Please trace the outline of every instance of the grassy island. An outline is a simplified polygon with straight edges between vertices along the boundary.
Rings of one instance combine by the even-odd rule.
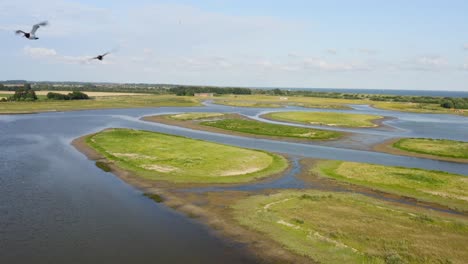
[[[234,183],[245,182],[264,177],[283,171],[288,165],[286,159],[278,155],[261,151],[246,149],[176,136],[152,132],[127,129],[111,129],[89,136],[86,140],[87,144],[110,161],[114,163],[120,168],[130,171],[143,178],[151,180],[160,180],[178,183]]]
[[[344,127],[374,127],[379,126],[375,122],[384,117],[375,115],[355,114],[341,113],[325,112],[275,112],[264,115],[266,118],[279,121],[294,122],[315,125],[337,126]]]
[[[320,176],[336,179],[336,180],[358,185],[393,194],[414,198],[419,200],[443,205],[459,211],[468,211],[468,184],[467,177],[460,175],[437,171],[430,171],[426,170],[397,167],[360,163],[335,161],[323,161],[318,163],[312,172]]]
[[[360,195],[347,193],[336,193],[317,191],[284,191],[273,195],[258,195],[246,198],[233,206],[234,216],[239,223],[248,228],[259,232],[299,255],[307,257],[321,263],[464,263],[468,257],[466,246],[468,242],[468,224],[467,220],[446,216],[436,212],[418,210],[395,205]]]
[[[234,131],[249,134],[270,136],[279,137],[299,138],[313,140],[325,140],[338,138],[343,134],[338,132],[314,129],[266,123],[254,120],[236,118],[234,119],[224,119],[212,121],[205,121],[200,123],[200,125],[218,128],[226,130]]]
[[[391,145],[394,147],[401,150],[415,153],[426,154],[436,156],[453,158],[462,159],[468,159],[468,142],[457,141],[449,140],[436,139],[414,138],[406,138],[399,140]]]

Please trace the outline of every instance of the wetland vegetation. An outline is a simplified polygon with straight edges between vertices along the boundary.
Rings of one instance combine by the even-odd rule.
[[[343,113],[323,112],[274,112],[263,115],[263,117],[273,120],[290,122],[294,122],[312,125],[341,126],[339,127],[374,127],[379,126],[374,123],[384,117],[376,115],[354,114]]]
[[[371,164],[351,162],[333,161],[321,161],[310,171],[318,176],[332,178],[344,182],[367,187],[372,189],[389,193],[414,198],[423,201],[442,205],[463,212],[468,212],[468,182],[465,176],[443,172],[409,168],[387,166]]]
[[[4,102],[0,103],[0,114],[31,113],[39,112],[58,111],[87,110],[94,109],[128,108],[156,107],[171,106],[199,106],[200,104],[198,100],[192,97],[181,97],[170,95],[128,95],[122,96],[111,95],[107,96],[96,96],[89,100],[48,100],[46,99],[34,101],[8,102]]]
[[[429,211],[423,211],[396,205],[357,194],[328,192],[310,190],[298,191],[291,190],[269,195],[257,195],[241,200],[233,206],[234,217],[240,224],[249,229],[259,232],[299,255],[307,257],[320,263],[464,263],[468,256],[465,246],[468,241],[468,224],[466,220]]]
[[[313,140],[326,140],[335,139],[341,137],[342,133],[338,132],[306,128],[285,125],[273,124],[247,119],[234,118],[232,119],[225,119],[210,121],[204,121],[200,123],[200,125],[213,127],[231,131],[241,132],[246,134],[261,135],[279,137],[285,137],[306,139]]]
[[[241,148],[153,132],[127,129],[111,129],[89,136],[86,141],[88,145],[119,167],[132,172],[136,175],[145,179],[181,183],[235,183],[246,182],[266,177],[284,170],[288,167],[288,161],[280,155],[254,150]]]
[[[392,146],[396,148],[401,150],[415,153],[426,154],[436,156],[453,158],[460,159],[468,159],[468,142],[440,139],[413,138],[403,138],[392,144]]]

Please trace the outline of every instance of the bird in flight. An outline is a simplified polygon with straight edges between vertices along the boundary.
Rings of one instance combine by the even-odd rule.
[[[28,39],[32,40],[36,40],[39,39],[35,34],[38,29],[42,26],[47,26],[49,22],[45,21],[34,25],[32,28],[31,32],[28,33],[21,30],[17,30],[16,33],[17,34],[21,34]]]
[[[101,55],[99,55],[91,59],[92,60],[96,59],[102,61],[106,55],[107,55],[111,52],[107,52]]]

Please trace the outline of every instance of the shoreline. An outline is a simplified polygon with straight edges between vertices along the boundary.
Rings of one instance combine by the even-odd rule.
[[[312,260],[295,254],[286,250],[277,242],[262,236],[261,234],[238,225],[232,217],[229,208],[226,204],[231,204],[241,197],[248,197],[251,193],[247,191],[227,191],[222,194],[214,192],[209,192],[207,196],[213,197],[217,204],[207,202],[207,206],[203,201],[207,197],[199,197],[204,195],[203,194],[181,191],[181,189],[200,186],[207,187],[224,185],[222,184],[179,184],[161,181],[154,181],[135,176],[132,172],[122,169],[108,160],[99,153],[87,145],[86,138],[95,134],[93,133],[74,139],[70,144],[89,159],[95,162],[103,162],[108,165],[112,174],[128,184],[138,189],[146,196],[153,195],[160,196],[164,205],[178,212],[183,214],[188,218],[194,219],[198,223],[207,226],[212,234],[219,238],[228,242],[233,242],[242,244],[246,249],[246,256],[253,256],[262,263],[267,262],[267,263],[280,261],[282,263],[314,263]],[[292,168],[288,159],[289,167],[282,172],[272,175],[264,179],[253,181],[250,183],[257,183],[274,180],[289,172]],[[246,183],[239,183],[237,184],[223,184],[231,186],[242,185]],[[269,193],[267,191],[262,191],[255,194]]]
[[[390,139],[378,144],[374,145],[372,148],[373,151],[386,153],[395,155],[399,155],[411,157],[423,158],[435,160],[445,161],[459,163],[468,164],[468,160],[466,159],[460,159],[447,157],[443,157],[434,155],[426,154],[421,153],[409,152],[402,150],[393,147],[393,144],[403,138],[398,137],[400,138],[394,138]]]

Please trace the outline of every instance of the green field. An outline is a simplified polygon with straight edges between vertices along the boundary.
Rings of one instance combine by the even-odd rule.
[[[233,96],[225,95],[216,98],[213,103],[231,106],[242,107],[276,108],[288,106],[299,106],[311,108],[340,109],[351,109],[346,105],[361,102],[361,100],[349,100],[329,98],[320,98],[297,96],[279,96],[257,95],[237,95]]]
[[[207,121],[202,122],[199,124],[206,126],[214,127],[226,130],[240,132],[249,134],[270,136],[283,137],[298,138],[314,140],[320,140],[335,139],[340,137],[343,135],[338,132],[329,131],[314,129],[297,127],[284,125],[272,124],[253,120],[239,119],[221,119],[223,120]]]
[[[30,102],[0,102],[0,114],[27,113],[57,111],[85,110],[92,109],[126,108],[160,107],[165,106],[196,106],[201,105],[195,97],[186,97],[167,95],[138,95],[136,96],[112,96],[98,97],[88,100],[75,100],[63,101],[41,100]]]
[[[255,195],[240,201],[233,206],[235,219],[242,225],[252,230],[258,231],[266,236],[299,255],[308,257],[320,263],[465,263],[468,258],[468,252],[466,248],[468,241],[468,221],[441,215],[427,210],[423,211],[396,206],[382,201],[356,194],[311,191],[285,191],[271,195]]]
[[[415,153],[426,154],[443,157],[457,158],[462,159],[468,159],[468,142],[457,141],[449,140],[433,139],[415,138],[404,138],[406,139],[401,139],[393,144],[393,147],[406,151]]]
[[[269,176],[282,171],[288,166],[286,159],[281,156],[261,151],[246,149],[164,134],[152,132],[127,129],[111,129],[88,137],[86,141],[89,145],[109,160],[113,161],[119,167],[133,172],[138,176],[152,180],[161,180],[179,183],[230,183],[245,182]]]
[[[407,112],[424,113],[432,113],[449,114],[453,114],[468,115],[468,111],[465,109],[463,113],[455,112],[454,110],[441,107],[439,104],[420,103],[400,102],[368,102],[374,107],[386,110],[399,111]]]
[[[430,202],[446,206],[461,211],[468,211],[468,177],[444,172],[378,165],[362,163],[334,161],[321,161],[311,170],[320,176],[332,178],[337,180],[371,188],[393,194],[415,198],[422,201]]]
[[[263,116],[269,119],[280,121],[293,122],[316,125],[338,126],[343,127],[376,127],[377,125],[373,123],[378,120],[383,118],[382,116],[372,115],[356,114],[324,112],[276,112],[272,113],[269,113]]]
[[[167,116],[172,119],[181,121],[196,120],[204,119],[208,118],[221,117],[225,115],[226,114],[221,113],[201,112],[198,112],[194,113],[184,113],[172,115]]]
[[[221,100],[217,99],[219,100],[214,100],[214,103],[223,105],[239,107],[244,107],[263,108],[279,108],[284,106],[278,103],[268,102],[246,101],[234,100],[236,101],[228,100]]]
[[[466,110],[462,113],[444,108],[437,104],[423,103],[391,102],[372,101],[368,99],[353,99],[331,98],[312,97],[302,96],[283,96],[261,95],[224,95],[217,97],[214,101],[215,103],[225,105],[245,107],[263,107],[268,108],[290,106],[299,106],[311,108],[336,109],[350,109],[349,104],[364,104],[371,105],[377,108],[388,110],[407,112],[426,113],[440,113],[447,114],[468,115],[468,110]]]

